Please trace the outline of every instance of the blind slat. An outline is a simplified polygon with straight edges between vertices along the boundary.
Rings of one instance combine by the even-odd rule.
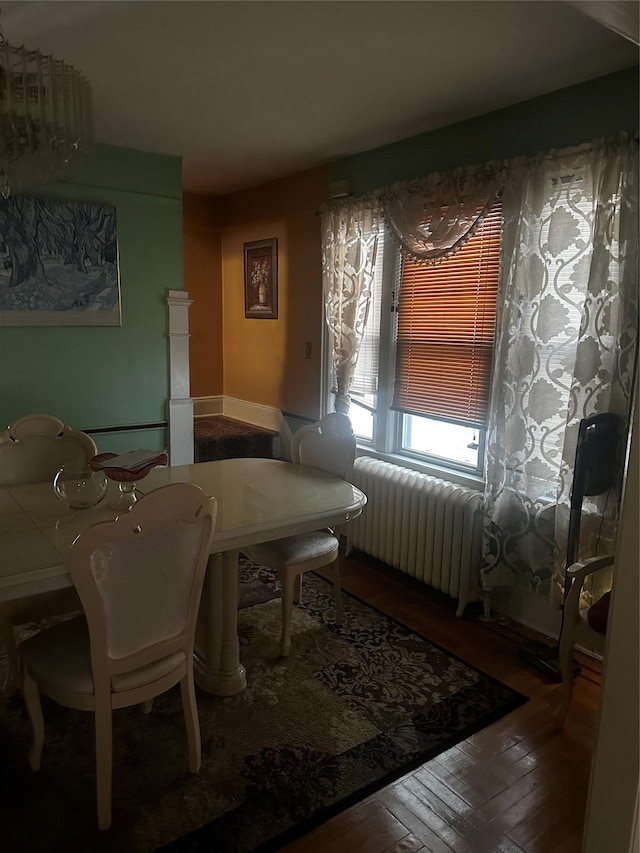
[[[456,254],[437,265],[422,265],[406,258],[403,264],[398,311],[396,374],[393,408],[402,412],[448,419],[476,427],[486,427],[489,399],[499,273],[502,208],[499,200],[491,209],[476,232]]]

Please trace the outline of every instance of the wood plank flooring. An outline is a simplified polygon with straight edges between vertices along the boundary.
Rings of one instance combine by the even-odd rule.
[[[600,663],[590,658],[577,655],[582,671],[576,682],[574,697],[563,733],[558,731],[552,717],[561,689],[518,658],[516,649],[522,640],[538,636],[521,626],[483,622],[474,617],[456,618],[452,600],[362,556],[341,560],[343,587],[457,655],[531,698],[520,708],[282,849],[288,853],[475,853],[580,853],[591,759],[594,744],[601,675]]]

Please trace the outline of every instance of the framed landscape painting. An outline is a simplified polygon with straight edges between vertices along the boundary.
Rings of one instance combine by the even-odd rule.
[[[264,240],[244,243],[245,310],[245,318],[268,319],[277,319],[278,313],[277,238],[270,238]]]
[[[0,200],[0,326],[120,326],[121,318],[115,208],[103,204],[31,198],[23,195]]]

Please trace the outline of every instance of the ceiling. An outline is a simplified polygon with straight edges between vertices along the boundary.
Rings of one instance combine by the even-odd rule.
[[[182,156],[184,189],[192,192],[225,194],[471,117],[638,63],[638,46],[590,17],[579,8],[590,4],[517,0],[443,0],[392,0],[218,1],[45,2],[1,2],[0,24],[8,43],[46,52],[79,68],[92,83],[99,142]]]

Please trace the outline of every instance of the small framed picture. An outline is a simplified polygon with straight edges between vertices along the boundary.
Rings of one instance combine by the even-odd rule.
[[[278,297],[277,288],[278,284],[277,265],[277,237],[268,239],[244,243],[245,314],[245,318],[266,319],[278,319]]]

